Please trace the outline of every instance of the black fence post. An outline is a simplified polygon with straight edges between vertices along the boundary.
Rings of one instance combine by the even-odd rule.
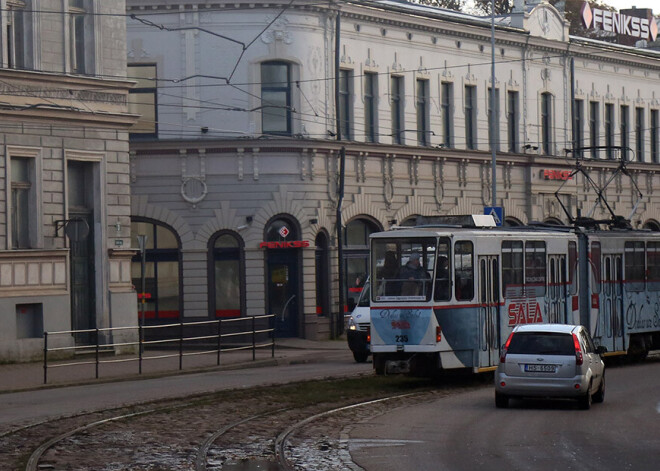
[[[256,331],[255,322],[255,317],[257,317],[253,315],[252,318],[252,357],[253,361],[256,360],[256,334],[255,329]]]
[[[96,328],[96,335],[95,356],[95,378],[98,379],[99,377],[99,330],[100,329]]]
[[[180,322],[179,327],[180,325],[179,346],[179,370],[182,370],[183,354],[183,322]]]
[[[138,338],[139,354],[139,374],[142,374],[142,370],[143,350],[143,328],[141,324],[138,326],[139,340]]]
[[[48,344],[48,332],[44,332],[44,348],[43,353],[44,361],[43,365],[44,373],[44,384],[47,384],[47,372],[48,364],[47,366]]]
[[[271,328],[271,348],[272,352],[271,353],[271,357],[274,358],[275,352],[275,316],[273,315],[271,316],[269,324]]]
[[[221,365],[220,364],[221,348],[221,343],[222,329],[221,327],[222,323],[222,319],[218,319],[217,336],[217,366]]]

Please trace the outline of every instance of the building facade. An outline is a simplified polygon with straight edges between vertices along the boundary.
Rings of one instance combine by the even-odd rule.
[[[130,279],[130,200],[128,130],[136,118],[128,113],[127,98],[132,82],[126,81],[125,6],[124,1],[104,2],[97,0],[1,0],[0,135],[1,190],[0,195],[0,317],[3,327],[0,331],[0,361],[28,360],[42,355],[44,331],[92,330],[137,324],[136,296]],[[50,346],[71,346],[85,344],[93,338],[93,333],[56,336]],[[118,335],[114,340],[126,340],[126,336]]]
[[[131,135],[131,178],[133,235],[142,234],[154,243],[147,252],[147,322],[276,314],[278,334],[323,339],[337,334],[349,300],[358,293],[367,271],[368,234],[413,221],[419,216],[483,213],[487,206],[503,207],[505,224],[518,225],[535,221],[562,224],[577,214],[610,217],[604,204],[596,204],[592,181],[601,188],[614,212],[632,217],[633,225],[660,230],[659,164],[660,54],[651,50],[618,46],[570,36],[563,15],[547,3],[531,2],[497,21],[492,51],[490,19],[393,0],[328,3],[128,0],[128,74],[139,82],[129,98],[142,119]],[[340,303],[338,244],[342,244],[343,307]],[[617,171],[624,156],[630,178]],[[573,176],[577,155],[583,172]],[[495,186],[492,171],[493,153],[496,161]],[[135,260],[133,276],[137,281],[139,265]],[[490,80],[494,57],[495,83]]]

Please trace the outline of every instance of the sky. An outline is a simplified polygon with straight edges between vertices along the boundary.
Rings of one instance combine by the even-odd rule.
[[[653,9],[654,16],[660,14],[660,2],[657,0],[602,0],[602,2],[611,6],[618,10],[632,8],[632,6],[636,6],[638,8],[648,8]]]

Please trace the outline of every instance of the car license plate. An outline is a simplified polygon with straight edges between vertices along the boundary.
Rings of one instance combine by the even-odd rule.
[[[557,370],[555,365],[540,364],[526,364],[524,368],[526,372],[548,372],[553,373]]]

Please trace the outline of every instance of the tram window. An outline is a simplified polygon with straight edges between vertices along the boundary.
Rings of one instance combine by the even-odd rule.
[[[472,300],[474,296],[474,286],[473,243],[469,241],[459,241],[455,243],[454,250],[455,293],[456,300]]]
[[[577,259],[577,244],[573,241],[569,241],[568,246],[569,269],[568,274],[568,279],[570,294],[574,296],[577,292],[578,285],[577,280],[577,266],[578,268]]]
[[[525,247],[525,286],[534,288],[535,296],[544,296],[546,289],[546,249],[545,242],[541,241],[527,241]]]
[[[591,247],[590,260],[593,272],[592,274],[594,279],[594,283],[591,283],[593,293],[600,293],[601,289],[601,246],[600,242],[592,242]]]
[[[522,241],[502,241],[502,282],[504,296],[508,298],[514,296],[516,291],[519,292],[523,284],[523,275],[524,271],[523,260],[523,245]]]
[[[624,284],[626,291],[643,291],[644,289],[645,278],[644,274],[645,266],[645,257],[644,242],[640,241],[636,242],[625,242],[625,282]]]
[[[647,247],[647,252],[648,290],[653,291],[660,291],[660,242],[648,242]]]
[[[433,269],[436,261],[436,250],[439,248],[435,238],[422,238],[418,239],[372,239],[372,273],[376,274],[372,282],[372,297],[374,301],[396,300],[403,301],[429,301],[431,294]],[[448,254],[449,240],[441,239],[440,247],[445,247],[444,252]]]

